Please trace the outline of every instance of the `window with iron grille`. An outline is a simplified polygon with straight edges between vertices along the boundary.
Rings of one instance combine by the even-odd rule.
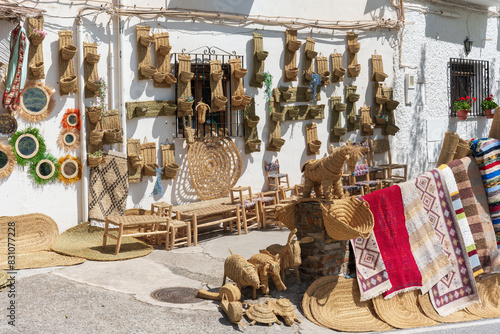
[[[484,116],[484,113],[481,108],[481,101],[486,97],[490,95],[489,84],[489,62],[487,61],[451,58],[449,63],[450,75],[450,117],[457,117],[456,113],[453,109],[454,102],[459,100],[459,98],[469,96],[478,100],[472,103],[471,109],[468,116]]]
[[[221,136],[240,137],[244,136],[243,114],[243,110],[232,110],[231,105],[231,97],[233,92],[231,90],[231,71],[228,62],[229,59],[242,58],[242,64],[245,57],[230,53],[214,47],[202,47],[207,49],[200,53],[185,52],[191,56],[191,70],[194,74],[191,83],[191,93],[194,99],[194,106],[201,101],[211,106],[210,69],[210,60],[221,60],[223,74],[222,81],[224,96],[228,98],[227,106],[225,111],[207,112],[204,124],[199,123],[196,108],[192,117],[187,117],[187,122],[191,122],[191,128],[195,130],[195,137],[217,137]],[[176,123],[176,137],[184,137],[182,122],[183,117],[178,117]],[[177,78],[179,69],[178,54],[173,54],[175,65],[175,75]],[[221,50],[224,54],[216,54],[215,49]],[[177,95],[177,86],[176,88],[176,97]]]

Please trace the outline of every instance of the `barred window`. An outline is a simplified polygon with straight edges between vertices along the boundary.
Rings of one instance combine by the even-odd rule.
[[[468,96],[476,98],[478,100],[472,103],[471,111],[469,112],[469,116],[484,116],[484,113],[481,108],[481,101],[486,97],[490,95],[489,80],[489,61],[474,60],[455,58],[451,58],[449,63],[450,75],[450,117],[457,117],[456,113],[453,109],[454,102],[459,100],[459,98]]]

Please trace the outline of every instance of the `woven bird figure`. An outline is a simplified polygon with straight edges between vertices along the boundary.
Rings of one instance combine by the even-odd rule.
[[[304,174],[305,181],[304,186],[304,198],[310,197],[313,187],[317,197],[323,196],[329,200],[336,198],[340,199],[344,197],[343,188],[341,178],[346,160],[349,165],[356,164],[356,161],[368,152],[368,148],[359,146],[346,145],[346,146],[335,148],[329,156],[319,159],[306,161],[301,170]]]

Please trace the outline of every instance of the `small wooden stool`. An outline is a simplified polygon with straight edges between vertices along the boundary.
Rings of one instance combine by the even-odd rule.
[[[173,212],[173,205],[166,202],[160,202],[156,203],[151,203],[151,211],[153,215],[157,215],[162,217],[167,218],[167,222],[160,224],[160,229],[165,230],[167,233],[165,237],[165,248],[168,249],[173,250],[174,246],[177,246],[185,244],[189,247],[191,244],[191,223],[180,220],[174,219],[172,218]],[[178,234],[183,228],[185,231],[184,236],[178,236]],[[160,245],[162,240],[159,238],[157,241],[157,245]]]
[[[260,218],[257,201],[253,199],[252,191],[250,186],[238,186],[240,187],[230,188],[230,194],[231,204],[235,204],[240,205],[241,209],[242,219],[242,225],[246,234],[248,233],[248,227],[256,226],[260,230]],[[236,222],[229,222],[229,228],[231,232],[232,227],[235,227]],[[248,195],[244,195],[244,192],[248,192]],[[235,193],[237,194],[235,197]]]

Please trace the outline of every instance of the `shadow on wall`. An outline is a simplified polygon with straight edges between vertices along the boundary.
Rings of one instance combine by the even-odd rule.
[[[500,19],[498,20],[497,21],[497,50],[500,51]]]
[[[467,35],[474,43],[474,47],[484,47],[484,40],[486,36],[488,13],[478,13],[459,11],[452,14],[461,16],[459,18],[447,17],[440,15],[425,15],[426,19],[426,36],[430,38],[436,38],[438,33],[440,41],[448,42],[462,45]],[[443,7],[443,8],[430,5],[429,9],[433,11],[443,11],[447,13],[447,8]]]
[[[388,3],[387,1],[381,0],[369,0],[371,1],[366,1],[366,4],[364,12],[366,14],[370,13],[372,17],[372,19],[376,19],[381,17],[385,17],[386,7],[391,7]],[[377,9],[379,9],[378,13]]]
[[[169,0],[167,7],[170,9],[180,8],[213,11],[234,13],[249,14],[251,10],[254,0],[206,0],[202,1],[196,0]]]

